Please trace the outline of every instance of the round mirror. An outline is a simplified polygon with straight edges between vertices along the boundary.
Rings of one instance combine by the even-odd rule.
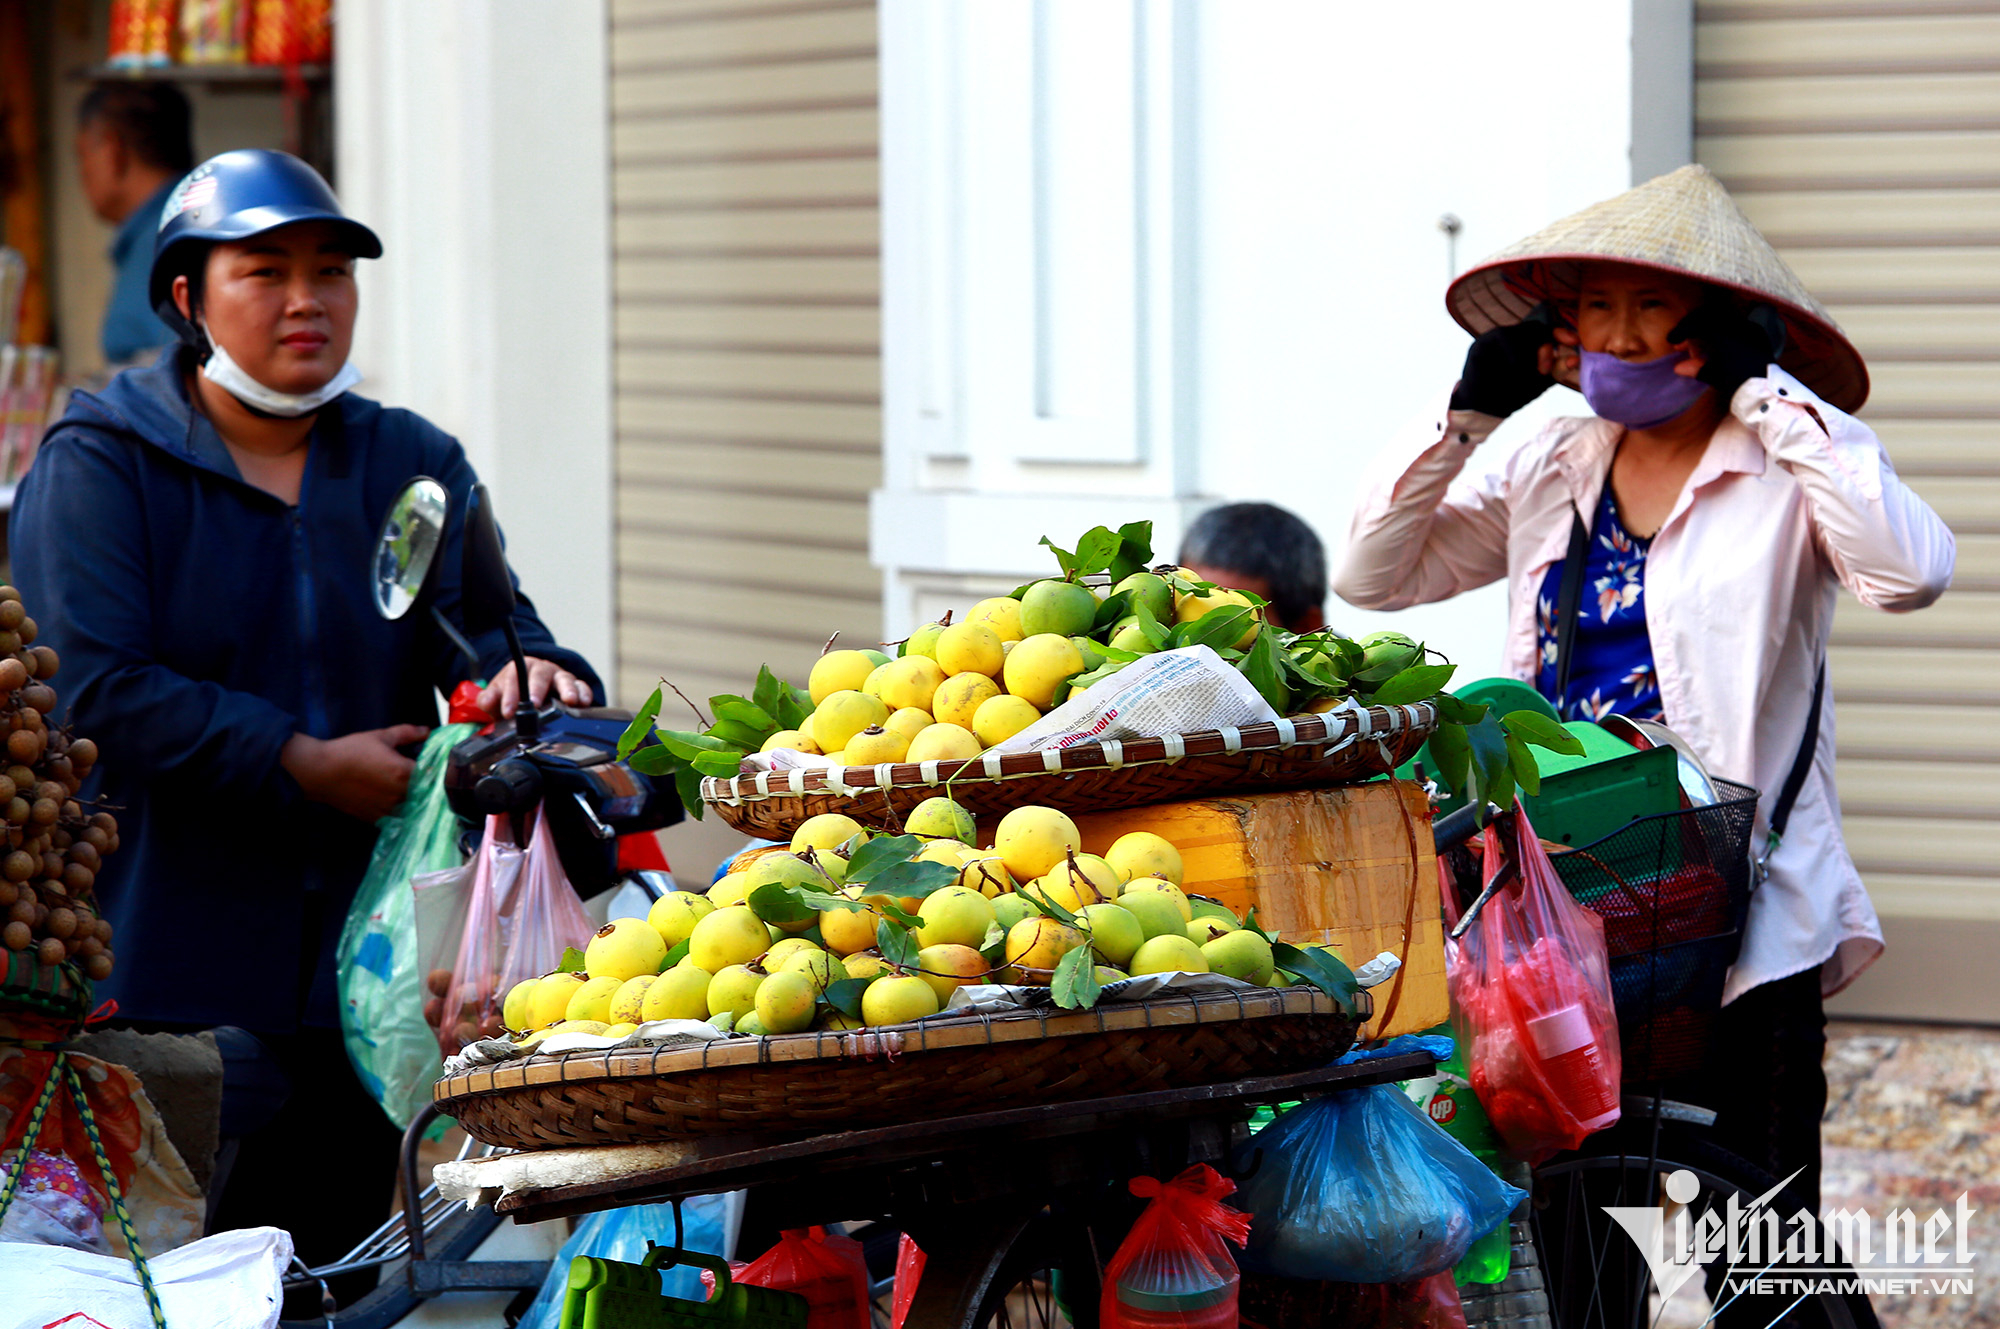
[[[390,506],[378,538],[373,576],[375,603],[384,618],[393,620],[402,618],[419,600],[435,564],[444,533],[449,507],[449,494],[441,483],[426,476],[413,479]]]

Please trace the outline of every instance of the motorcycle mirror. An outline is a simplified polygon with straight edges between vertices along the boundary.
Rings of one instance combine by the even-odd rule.
[[[439,481],[421,475],[410,481],[388,508],[379,534],[373,568],[373,588],[377,611],[387,620],[401,619],[420,601],[435,571],[449,512],[449,493]]]

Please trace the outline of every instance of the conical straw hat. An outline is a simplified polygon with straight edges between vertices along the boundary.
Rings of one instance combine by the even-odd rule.
[[[1869,395],[1869,377],[1863,360],[1847,337],[1705,167],[1690,164],[1572,215],[1495,254],[1457,278],[1445,295],[1450,314],[1472,334],[1519,322],[1538,302],[1575,296],[1581,265],[1594,260],[1616,260],[1688,276],[1774,306],[1785,320],[1788,341],[1779,363],[1822,397],[1845,411],[1857,411]]]

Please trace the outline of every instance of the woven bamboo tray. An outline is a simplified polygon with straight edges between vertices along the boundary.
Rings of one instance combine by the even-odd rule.
[[[433,1090],[436,1104],[481,1142],[522,1149],[655,1141],[675,1137],[749,1132],[809,1134],[1301,1071],[1326,1064],[1348,1050],[1373,1007],[1364,991],[1353,1014],[1313,988],[1288,988],[1229,993],[1172,994],[1075,1013],[1047,1010],[863,1031],[724,1040],[695,1047],[568,1053],[485,1067],[442,1079]]]
[[[989,754],[966,760],[764,772],[725,779],[703,778],[702,800],[733,828],[761,838],[787,839],[808,817],[842,811],[865,821],[897,821],[949,781],[951,797],[977,816],[999,815],[1030,803],[1071,811],[1098,811],[1203,797],[1357,782],[1392,770],[1415,754],[1439,723],[1435,706],[1422,703],[1299,716],[1233,728],[1008,755]]]

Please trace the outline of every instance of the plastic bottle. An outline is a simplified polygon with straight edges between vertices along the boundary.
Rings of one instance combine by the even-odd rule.
[[[1456,1040],[1452,1055],[1438,1064],[1435,1075],[1405,1084],[1405,1091],[1427,1116],[1503,1178],[1510,1161],[1469,1081],[1460,1040]],[[1458,1285],[1499,1283],[1507,1277],[1510,1269],[1510,1226],[1504,1221],[1474,1243],[1453,1271]],[[1449,1024],[1425,1032],[1455,1037]]]

